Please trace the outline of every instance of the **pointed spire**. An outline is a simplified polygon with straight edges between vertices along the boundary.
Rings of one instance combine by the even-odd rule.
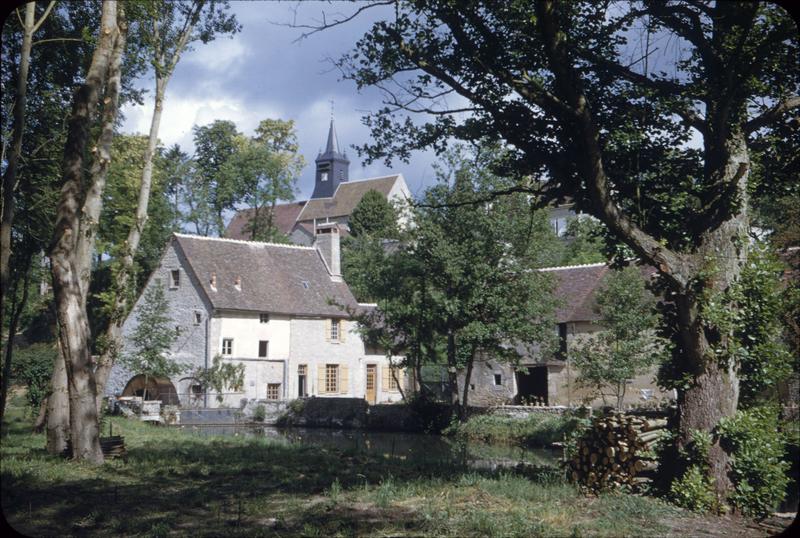
[[[339,153],[338,137],[337,137],[334,124],[334,120],[331,119],[325,153]]]

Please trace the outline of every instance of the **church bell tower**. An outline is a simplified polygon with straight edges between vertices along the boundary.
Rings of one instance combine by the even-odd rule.
[[[333,118],[331,119],[325,151],[317,156],[315,161],[316,167],[315,186],[311,198],[323,198],[332,197],[337,188],[340,183],[348,181],[349,177],[349,166],[350,162],[345,153],[340,152]]]

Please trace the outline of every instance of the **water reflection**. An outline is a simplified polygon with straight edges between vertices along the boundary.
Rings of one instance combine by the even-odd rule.
[[[387,458],[418,460],[434,460],[467,462],[476,467],[486,468],[511,467],[521,462],[538,466],[557,467],[561,451],[546,449],[534,449],[521,447],[457,441],[436,435],[419,433],[379,432],[372,431],[299,428],[278,428],[267,426],[187,426],[180,428],[195,435],[208,436],[231,436],[264,437],[279,442],[290,444],[304,444],[355,452],[382,455]]]

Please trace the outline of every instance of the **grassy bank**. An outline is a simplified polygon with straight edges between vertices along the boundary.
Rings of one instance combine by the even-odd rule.
[[[575,417],[550,414],[536,414],[523,418],[513,418],[487,414],[470,417],[465,423],[451,425],[445,433],[459,438],[490,443],[498,443],[519,445],[533,447],[548,447],[554,442],[561,442],[574,431],[581,423],[581,419]]]
[[[128,463],[114,459],[99,467],[68,462],[44,452],[45,436],[30,433],[30,420],[12,406],[7,436],[2,443],[2,509],[13,528],[28,536],[72,535],[91,536],[164,536],[168,535],[315,536],[387,535],[396,536],[608,536],[663,534],[679,529],[682,534],[703,525],[707,521],[656,500],[628,495],[612,495],[590,498],[582,496],[551,469],[525,476],[511,473],[482,473],[432,460],[407,460],[282,443],[261,438],[205,437],[111,417],[114,433],[124,435],[129,452]]]

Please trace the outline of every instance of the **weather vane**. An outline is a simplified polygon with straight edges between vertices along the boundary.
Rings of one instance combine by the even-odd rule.
[[[330,100],[331,110],[331,119],[333,122],[334,118],[334,100],[332,99]]]

